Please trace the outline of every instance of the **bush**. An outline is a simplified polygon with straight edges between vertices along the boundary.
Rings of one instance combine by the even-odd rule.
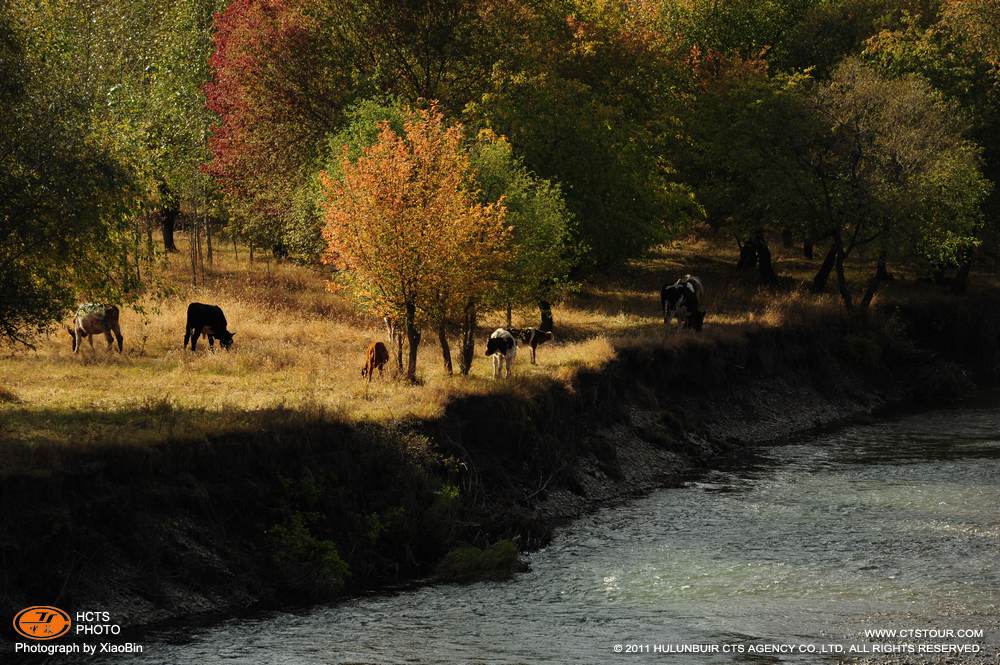
[[[447,554],[437,567],[436,575],[441,581],[462,582],[472,582],[482,580],[502,580],[510,578],[514,573],[526,570],[528,566],[519,559],[517,546],[510,540],[504,539],[485,549],[469,545],[454,548]]]
[[[270,530],[273,546],[272,558],[278,578],[283,586],[292,591],[319,598],[329,596],[341,590],[350,574],[349,566],[342,558],[334,542],[316,537],[307,525],[319,517],[315,514],[296,512],[283,524],[276,525]]]

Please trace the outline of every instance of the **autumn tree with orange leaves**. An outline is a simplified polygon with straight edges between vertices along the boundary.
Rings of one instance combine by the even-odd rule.
[[[432,324],[439,336],[446,371],[451,372],[450,348],[447,341],[448,324],[459,319],[463,340],[471,341],[477,300],[495,285],[498,270],[505,260],[509,233],[502,201],[491,205],[480,205],[471,183],[469,159],[463,146],[461,125],[447,125],[442,114],[435,109],[408,113],[402,137],[383,123],[378,141],[352,163],[344,153],[338,178],[323,175],[325,219],[324,236],[328,247],[324,259],[341,269],[357,302],[368,311],[402,321],[408,342],[407,380],[415,381],[417,353],[423,325]],[[471,363],[471,349],[463,345],[463,373]]]

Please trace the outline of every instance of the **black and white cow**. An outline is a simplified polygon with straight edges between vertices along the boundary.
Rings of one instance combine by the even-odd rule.
[[[75,354],[79,351],[83,338],[89,338],[91,348],[94,352],[93,339],[95,335],[102,334],[106,337],[108,351],[112,349],[113,339],[117,342],[118,352],[121,353],[123,348],[123,337],[119,323],[119,309],[113,305],[90,303],[80,305],[75,316],[72,327],[67,326],[67,330],[72,338],[72,349]]]
[[[530,348],[531,356],[531,364],[536,364],[536,351],[537,347],[544,343],[553,339],[553,332],[531,327],[518,329],[510,329],[510,332],[521,342]]]
[[[188,307],[185,331],[184,346],[186,348],[190,340],[192,352],[196,350],[196,345],[200,335],[205,334],[208,338],[210,348],[214,348],[214,339],[218,338],[223,349],[229,350],[232,345],[235,332],[227,330],[227,322],[222,309],[215,305],[196,303],[190,303]]]
[[[517,344],[515,337],[507,330],[501,328],[494,331],[488,339],[485,355],[493,357],[494,379],[500,379],[502,367],[506,367],[506,378],[510,379],[512,366],[516,356]]]
[[[703,297],[704,291],[702,283],[696,276],[686,275],[672,284],[664,286],[661,290],[661,307],[664,317],[665,333],[670,334],[672,320],[676,316],[680,325],[692,328],[697,331],[701,330],[704,322],[705,312],[699,309],[699,299]]]

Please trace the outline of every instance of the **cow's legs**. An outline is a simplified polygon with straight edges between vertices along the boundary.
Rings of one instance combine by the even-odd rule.
[[[93,343],[94,335],[90,334],[92,335],[88,335],[89,344],[90,344],[93,353],[96,355],[96,351],[94,347],[94,341]]]
[[[123,336],[121,332],[120,326],[116,324],[112,329],[112,331],[116,340],[119,354],[123,352]]]
[[[114,342],[114,338],[111,332],[106,330],[103,334],[104,334],[107,344],[107,351],[110,352],[112,348]]]
[[[78,330],[74,330],[73,334],[73,352],[78,354],[82,340]]]
[[[207,335],[210,348],[210,350],[214,352],[214,337],[212,334],[208,334],[210,335]]]
[[[531,344],[530,348],[531,364],[534,365],[536,364],[536,346]]]
[[[672,308],[668,307],[665,307],[664,316],[665,334],[669,335],[671,332],[673,319],[677,312],[677,310]]]
[[[499,355],[495,354],[493,357],[493,369],[494,379],[499,379],[501,372],[501,360]]]
[[[191,336],[192,332],[189,326],[185,330],[185,334],[183,348],[185,348],[186,349],[189,343]]]
[[[191,335],[191,350],[194,351],[196,350],[197,342],[201,333],[198,329],[194,329]]]

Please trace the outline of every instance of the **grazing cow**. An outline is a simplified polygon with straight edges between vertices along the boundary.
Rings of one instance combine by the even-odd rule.
[[[118,352],[121,353],[123,349],[123,338],[119,324],[119,309],[113,305],[86,303],[79,307],[75,316],[72,328],[66,328],[72,339],[72,349],[74,353],[78,353],[84,337],[89,337],[90,346],[94,352],[93,337],[98,334],[102,334],[106,337],[108,351],[112,348],[113,340],[117,341]]]
[[[218,338],[223,349],[229,350],[232,345],[235,332],[227,330],[227,322],[222,309],[218,306],[199,303],[190,303],[188,307],[185,331],[184,345],[185,349],[190,341],[192,351],[195,351],[198,339],[201,334],[205,334],[208,339],[210,348],[214,350],[214,339]]]
[[[383,368],[390,358],[387,348],[381,341],[372,341],[367,348],[365,363],[361,370],[362,377],[366,377],[369,383],[372,379],[375,371],[377,368],[380,378],[383,376]]]
[[[510,378],[512,366],[516,356],[517,346],[515,337],[507,330],[501,328],[494,331],[488,339],[485,355],[493,357],[494,378],[499,379],[501,375],[501,367],[506,366],[506,378]]]
[[[699,299],[703,297],[704,291],[701,281],[697,277],[686,275],[670,285],[665,285],[661,290],[661,306],[664,316],[665,333],[670,334],[672,320],[676,316],[680,325],[692,328],[697,331],[701,331],[706,312],[699,310]],[[681,313],[682,307],[684,311],[683,317]]]
[[[523,343],[529,346],[531,353],[531,364],[536,364],[536,351],[537,347],[544,343],[553,339],[553,332],[531,327],[520,329],[511,329],[510,332],[519,340]]]

